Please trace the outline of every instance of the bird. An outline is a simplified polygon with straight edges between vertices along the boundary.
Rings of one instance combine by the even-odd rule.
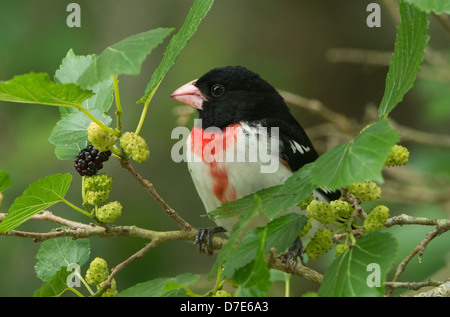
[[[292,114],[284,99],[273,86],[256,73],[242,66],[226,66],[212,69],[200,77],[185,84],[174,91],[170,97],[197,110],[198,116],[186,142],[186,153],[189,171],[198,194],[204,205],[206,212],[213,211],[223,204],[238,199],[266,188],[281,184],[303,165],[315,161],[319,156],[306,132]],[[219,232],[230,233],[237,219],[215,219],[217,227],[199,229],[196,241],[200,247],[206,240],[209,245],[211,236]],[[316,189],[313,198],[327,202],[339,198],[340,194],[326,189]],[[295,254],[301,253],[302,245],[296,239],[298,245],[291,248]],[[262,154],[268,154],[269,159]]]

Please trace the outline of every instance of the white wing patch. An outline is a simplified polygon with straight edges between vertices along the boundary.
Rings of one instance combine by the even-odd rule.
[[[310,147],[301,145],[294,141],[290,140],[291,150],[292,148],[293,153],[296,153],[296,151],[300,152],[302,154],[306,153],[304,152],[309,152],[311,150]]]

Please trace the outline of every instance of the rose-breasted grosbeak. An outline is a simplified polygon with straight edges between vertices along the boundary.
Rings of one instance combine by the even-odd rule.
[[[316,160],[318,155],[304,130],[294,118],[285,102],[274,87],[253,72],[241,66],[229,66],[221,68],[216,68],[177,89],[170,97],[198,110],[199,118],[187,141],[187,151],[188,165],[194,184],[207,212],[214,210],[223,203],[235,200],[265,188],[281,184],[297,170],[305,164]],[[317,189],[314,198],[327,201],[338,198],[335,193]],[[215,222],[229,233],[237,219],[229,219]],[[205,236],[200,236],[200,245]],[[213,230],[206,233],[217,232],[221,230]]]

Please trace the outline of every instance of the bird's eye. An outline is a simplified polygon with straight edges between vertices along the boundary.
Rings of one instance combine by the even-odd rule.
[[[220,84],[216,84],[212,86],[211,91],[212,96],[217,97],[223,94],[225,90],[224,86]]]

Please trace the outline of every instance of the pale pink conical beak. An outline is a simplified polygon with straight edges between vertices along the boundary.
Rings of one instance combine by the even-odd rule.
[[[197,80],[193,80],[177,89],[169,96],[173,99],[183,103],[192,107],[199,110],[202,110],[203,103],[205,99],[203,95],[199,89],[195,85]]]

